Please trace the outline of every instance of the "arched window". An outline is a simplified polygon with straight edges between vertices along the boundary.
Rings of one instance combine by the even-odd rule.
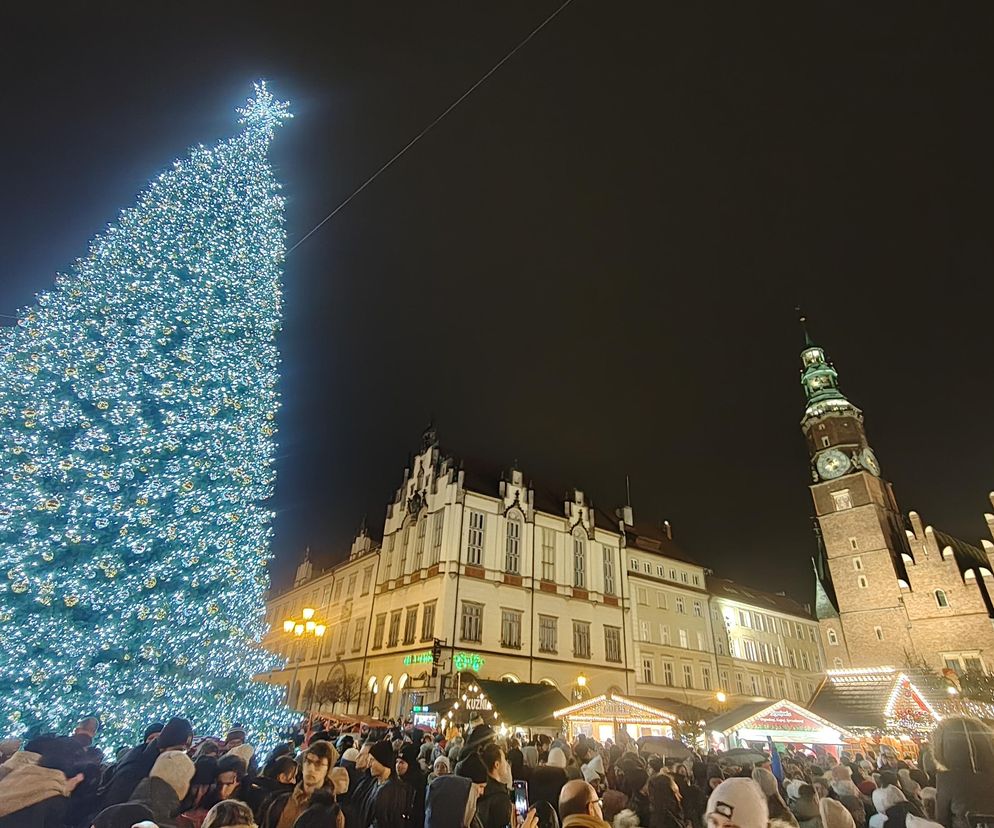
[[[587,540],[585,532],[581,527],[577,526],[573,531],[573,584],[575,588],[586,589],[586,554]]]
[[[827,638],[830,645],[834,646],[838,646],[838,639],[836,631],[833,629],[829,629],[827,632]]]
[[[521,515],[516,511],[508,512],[506,526],[505,565],[505,571],[512,574],[520,574],[521,555],[522,522]]]
[[[940,589],[936,589],[934,593],[936,603],[939,608],[949,608],[949,603],[947,597],[944,591]]]
[[[520,679],[514,674],[509,673],[501,676],[500,681],[507,683],[520,683]]]
[[[544,678],[538,683],[548,686],[553,687],[557,687],[556,683],[552,679]]]

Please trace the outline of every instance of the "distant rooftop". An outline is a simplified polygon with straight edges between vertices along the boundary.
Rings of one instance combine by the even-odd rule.
[[[707,586],[709,593],[715,596],[750,604],[760,608],[765,607],[770,610],[814,620],[811,612],[802,605],[785,595],[767,592],[740,584],[731,580],[708,575],[707,580]]]

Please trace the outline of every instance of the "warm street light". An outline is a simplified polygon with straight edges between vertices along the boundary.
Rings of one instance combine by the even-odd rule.
[[[581,674],[577,676],[576,682],[579,687],[585,687],[587,683],[587,679],[585,675]]]
[[[724,704],[727,700],[727,695],[722,691],[718,691],[716,694],[716,699],[720,704]]]
[[[292,634],[298,639],[302,639],[305,634],[314,636],[319,639],[323,638],[328,629],[327,625],[314,620],[315,610],[306,606],[302,611],[302,621],[291,619],[285,619],[283,623],[283,630],[288,635]],[[300,664],[300,652],[298,644],[297,657],[294,661],[294,668],[287,697],[288,703],[290,695],[296,682]],[[320,672],[322,649],[319,644],[317,652],[317,661],[315,669],[314,686],[316,692]],[[315,692],[313,690],[310,701],[313,701]]]

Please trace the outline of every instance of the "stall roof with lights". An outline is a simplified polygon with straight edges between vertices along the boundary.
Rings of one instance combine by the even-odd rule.
[[[902,671],[892,667],[828,670],[825,680],[810,703],[812,710],[852,730],[886,732],[896,731],[923,732],[930,730],[942,716],[942,710],[948,705],[947,682],[937,676],[918,671]]]
[[[707,725],[708,730],[722,733],[727,736],[734,734],[741,740],[764,740],[768,735],[775,741],[786,741],[810,744],[841,744],[851,735],[844,728],[789,700],[782,699],[774,702],[766,700],[748,703],[711,719]]]
[[[558,719],[564,719],[574,723],[581,722],[609,722],[614,721],[620,724],[658,724],[675,725],[681,718],[676,714],[622,695],[607,693],[555,711],[554,716]]]
[[[553,714],[556,709],[568,703],[566,699],[558,689],[547,684],[519,683],[479,679],[478,684],[500,714],[501,720],[509,726],[532,727],[553,727],[557,725]]]

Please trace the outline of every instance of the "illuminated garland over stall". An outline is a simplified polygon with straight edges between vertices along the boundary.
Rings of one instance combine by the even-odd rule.
[[[291,114],[261,83],[240,113],[243,132],[212,147],[199,146],[156,178],[55,284],[0,334],[0,734],[22,733],[33,727],[66,731],[81,714],[98,714],[104,722],[104,744],[133,743],[146,723],[172,715],[189,716],[199,732],[219,733],[238,720],[263,742],[282,724],[281,689],[252,683],[251,676],[280,666],[256,644],[262,636],[272,513],[260,504],[272,494],[279,355],[274,340],[281,323],[281,271],[285,253],[284,204],[266,154],[277,125]]]

